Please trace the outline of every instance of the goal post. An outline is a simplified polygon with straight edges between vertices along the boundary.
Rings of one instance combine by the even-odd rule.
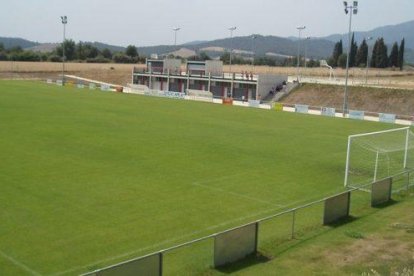
[[[414,136],[409,127],[400,128],[374,132],[352,135],[348,136],[348,141],[345,172],[344,187],[356,187],[371,183],[384,178],[394,176],[406,172],[414,167],[414,155]]]

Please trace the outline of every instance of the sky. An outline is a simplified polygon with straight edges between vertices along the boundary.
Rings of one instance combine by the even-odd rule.
[[[320,37],[348,31],[349,16],[344,14],[343,1],[337,0],[64,0],[0,0],[0,37],[17,37],[40,42],[61,42],[63,34],[63,29],[60,16],[65,14],[68,18],[66,29],[66,37],[76,41],[97,41],[121,46],[134,45],[138,46],[165,45],[174,44],[174,27],[181,27],[176,36],[178,44],[199,40],[213,40],[231,36],[228,27],[237,26],[234,36],[245,36],[253,34],[270,35],[285,37],[298,35],[297,26],[306,26],[303,36]],[[368,31],[377,27],[414,20],[414,0],[359,0],[359,12],[352,20],[352,28],[356,31]]]

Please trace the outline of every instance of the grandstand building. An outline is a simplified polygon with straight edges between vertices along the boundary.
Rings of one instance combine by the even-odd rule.
[[[250,72],[236,73],[224,73],[222,61],[213,60],[201,61],[187,61],[183,71],[180,59],[166,59],[162,60],[154,59],[146,59],[146,69],[134,68],[132,80],[134,85],[141,87],[146,90],[155,90],[188,93],[188,91],[208,91],[212,93],[214,98],[232,98],[236,100],[263,100],[268,96],[274,94],[287,80],[287,76],[282,76],[261,74],[257,75]]]

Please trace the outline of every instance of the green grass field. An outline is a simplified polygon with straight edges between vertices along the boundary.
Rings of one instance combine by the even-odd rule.
[[[51,275],[77,274],[146,254],[160,249],[248,222],[343,190],[343,183],[347,135],[392,128],[393,125],[211,104],[53,86],[36,82],[0,81],[0,149],[1,155],[0,178],[0,275],[30,274]]]

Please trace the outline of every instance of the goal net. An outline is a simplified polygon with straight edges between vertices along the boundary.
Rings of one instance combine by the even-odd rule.
[[[345,179],[344,183],[346,187],[358,187],[367,184],[389,177],[393,177],[401,175],[414,168],[414,136],[409,127],[401,128],[377,132],[352,135],[348,137],[348,146],[346,164]]]

